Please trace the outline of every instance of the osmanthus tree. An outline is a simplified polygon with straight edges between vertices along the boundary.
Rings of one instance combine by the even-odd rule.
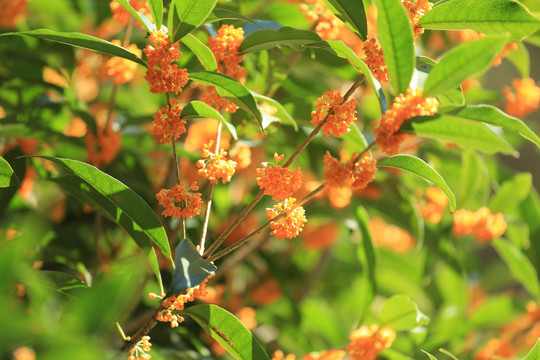
[[[14,359],[296,359],[540,359],[539,327],[540,200],[529,172],[516,172],[502,162],[498,154],[516,156],[528,145],[522,156],[537,157],[540,141],[531,115],[540,105],[540,89],[530,75],[530,51],[540,44],[540,6],[536,0],[447,0],[433,4],[425,0],[250,0],[233,2],[213,0],[141,0],[85,1],[0,0],[0,339],[0,357]]]

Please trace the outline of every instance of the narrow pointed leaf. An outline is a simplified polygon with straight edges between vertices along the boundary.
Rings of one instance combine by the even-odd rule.
[[[523,360],[536,360],[540,359],[540,339],[538,339],[535,345],[528,354],[527,357]]]
[[[180,39],[201,25],[210,14],[214,8],[218,0],[173,0],[175,7],[178,21],[174,23],[174,27],[172,30],[172,35],[174,39]]]
[[[49,279],[56,286],[55,290],[62,292],[69,291],[75,289],[84,289],[88,288],[88,285],[74,275],[58,271],[47,270],[43,270],[39,272]]]
[[[206,304],[191,306],[180,314],[189,316],[194,320],[217,341],[225,348],[234,359],[241,360],[250,360],[254,359],[261,360],[269,360],[269,357],[259,342],[245,326],[233,314],[222,308],[216,305],[211,305]]]
[[[167,295],[177,294],[187,289],[198,285],[210,276],[214,274],[217,268],[216,266],[204,260],[192,242],[187,239],[183,239],[176,248],[175,253],[175,268],[170,289]]]
[[[351,30],[359,36],[361,40],[365,40],[367,37],[367,21],[363,1],[341,0],[324,0],[324,1],[333,14],[341,20]]]
[[[144,15],[138,11],[134,10],[127,0],[114,0],[117,2],[121,4],[138,22],[144,26],[146,31],[149,32],[155,31],[156,29],[155,25]]]
[[[217,64],[214,55],[210,49],[192,34],[188,34],[182,39],[182,43],[188,47],[195,55],[203,66],[207,71],[217,71]]]
[[[418,326],[426,325],[429,321],[429,318],[420,311],[416,303],[407,296],[403,295],[395,295],[386,301],[382,306],[378,317],[382,327],[388,327],[396,331],[410,330]]]
[[[494,58],[503,48],[505,41],[497,38],[486,38],[475,41],[464,43],[455,47],[447,53],[440,59],[439,63],[432,68],[424,86],[424,96],[437,95],[442,93],[450,89],[458,87],[463,80],[479,75],[486,71],[491,65]]]
[[[456,207],[456,201],[455,196],[442,177],[439,173],[421,159],[411,155],[396,155],[394,156],[388,157],[378,162],[378,166],[398,168],[401,169],[406,170],[422,177],[430,181],[441,189],[448,197],[450,204],[450,211],[453,212]]]
[[[234,126],[230,123],[216,110],[210,106],[203,102],[195,100],[189,103],[182,109],[181,116],[182,119],[190,119],[211,118],[216,119],[220,121],[224,124],[231,134],[236,141],[238,139],[237,132]]]
[[[28,36],[60,43],[94,51],[108,55],[121,57],[130,60],[146,67],[146,63],[128,50],[122,47],[102,39],[81,33],[71,32],[59,32],[46,29],[38,29],[30,31],[5,33],[0,34],[0,36]]]
[[[226,75],[215,72],[195,72],[189,74],[190,79],[204,85],[214,86],[220,96],[235,103],[239,107],[254,116],[261,125],[262,122],[262,117],[255,101],[249,90],[242,84],[236,80]]]
[[[312,46],[316,45],[319,47],[327,47],[327,44],[313,31],[296,29],[289,27],[283,27],[277,30],[268,29],[256,31],[246,36],[239,48],[239,52],[243,54],[265,50],[280,46],[286,46],[296,51],[301,50],[307,46]]]
[[[260,94],[256,93],[252,91],[251,93],[255,99],[255,100],[264,102],[269,104],[277,109],[276,113],[273,115],[279,120],[289,122],[293,127],[295,131],[298,131],[298,125],[294,119],[285,109],[279,102],[273,99]]]
[[[11,166],[10,165],[3,157],[0,157],[0,188],[2,188],[14,186],[19,186],[20,182]]]
[[[531,34],[540,28],[540,20],[529,12],[524,6],[517,1],[511,0],[452,0],[440,2],[422,17],[419,25],[426,29],[439,30],[458,30],[471,29],[490,36],[510,35],[509,42],[517,41],[526,36]]]
[[[439,360],[436,357],[429,353],[424,350],[420,350],[423,352],[428,356],[430,360]]]
[[[393,87],[396,93],[405,93],[409,85],[413,72],[415,64],[414,41],[414,37],[407,13],[400,0],[374,0],[378,10],[377,28],[378,30],[378,36],[382,46],[385,60]]]
[[[163,0],[147,0],[149,7],[157,29],[161,29],[162,22],[163,16]]]

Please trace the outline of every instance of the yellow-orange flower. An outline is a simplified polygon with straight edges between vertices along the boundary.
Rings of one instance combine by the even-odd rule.
[[[443,191],[438,187],[430,187],[426,189],[425,196],[427,202],[422,202],[419,204],[420,210],[424,219],[434,224],[437,224],[441,221],[443,212],[446,207],[448,203],[448,199]]]
[[[436,98],[431,97],[423,99],[422,94],[423,90],[408,88],[406,94],[399,94],[394,100],[392,107],[383,114],[379,123],[372,122],[377,143],[386,154],[393,155],[398,152],[400,144],[405,138],[407,134],[398,133],[399,129],[403,122],[415,116],[427,116],[434,115],[438,108],[438,102]]]
[[[87,152],[87,161],[96,167],[100,167],[104,164],[109,164],[116,156],[120,150],[121,146],[121,131],[115,132],[112,128],[112,121],[106,129],[104,126],[98,125],[97,130],[97,135],[90,132],[87,133],[85,141]]]
[[[324,40],[335,40],[339,35],[340,31],[343,27],[337,18],[322,0],[305,0],[299,7],[300,11],[306,14],[307,20],[313,23],[316,23],[315,32]]]
[[[326,153],[323,160],[324,164],[325,182],[326,187],[340,188],[348,186],[357,189],[364,189],[373,179],[377,170],[376,166],[376,162],[373,158],[371,152],[367,151],[358,161],[356,153],[352,156],[350,160],[345,163],[340,162],[331,156],[329,152]]]
[[[455,236],[463,236],[471,234],[480,242],[486,242],[494,238],[501,236],[506,230],[507,225],[505,221],[502,213],[491,214],[490,210],[484,207],[483,207],[474,212],[463,209],[459,209],[454,213],[453,222],[453,232]]]
[[[202,152],[202,156],[204,159],[198,161],[196,165],[199,167],[198,174],[207,179],[213,184],[217,184],[220,178],[223,184],[230,181],[235,172],[236,162],[232,160],[227,160],[227,152],[222,149],[221,148],[217,154],[211,152],[210,149],[213,145],[213,141],[208,142],[210,143],[204,145]]]
[[[152,357],[146,352],[150,351],[150,349],[152,345],[150,342],[150,337],[148,336],[143,336],[139,342],[131,349],[130,348],[128,360],[148,360]]]
[[[289,354],[285,356],[283,352],[280,350],[276,350],[273,354],[271,360],[296,360],[296,356],[293,354]]]
[[[383,350],[389,348],[392,344],[396,337],[396,333],[392,330],[387,328],[383,328],[379,329],[377,325],[373,324],[369,326],[364,325],[353,331],[349,336],[350,343],[347,346],[347,350],[351,359],[352,360],[375,360],[378,354]]]
[[[419,26],[419,21],[434,5],[427,0],[401,0],[405,7],[407,11],[409,16],[409,20],[413,29],[415,36],[422,34],[425,30]]]
[[[198,215],[202,206],[201,193],[192,193],[198,190],[198,187],[194,181],[190,186],[191,192],[185,189],[183,184],[177,185],[168,190],[164,189],[160,190],[156,195],[160,205],[164,207],[163,216],[170,216],[174,218],[189,218]]]
[[[506,102],[505,112],[516,117],[522,118],[538,109],[540,104],[540,87],[536,86],[534,80],[531,78],[524,79],[515,79],[511,82],[515,90],[515,93],[506,85],[503,90],[507,103]]]
[[[377,40],[373,37],[366,40],[363,44],[363,50],[365,54],[363,60],[369,68],[374,76],[381,84],[390,81],[390,79],[387,68],[382,49]]]
[[[308,354],[304,356],[303,360],[341,360],[345,357],[346,353],[345,351],[341,350],[327,350],[327,351],[320,353],[312,354]]]
[[[344,97],[336,90],[331,90],[316,100],[315,110],[311,114],[312,118],[311,122],[314,126],[318,126],[328,115],[327,121],[322,125],[322,132],[327,136],[339,136],[348,132],[349,131],[349,127],[356,119],[356,100],[352,99],[343,104]]]
[[[113,57],[106,62],[107,69],[107,75],[114,78],[114,84],[119,85],[131,81],[133,78],[138,65],[134,62],[120,57]],[[131,52],[140,58],[142,55],[142,51],[138,48],[136,44],[132,44],[127,47],[127,50]],[[121,42],[118,40],[112,40],[112,44],[121,45]]]
[[[474,360],[482,360],[505,359],[509,359],[514,357],[519,352],[513,348],[511,342],[507,340],[503,339],[491,338],[479,352],[474,355]]]
[[[154,118],[152,131],[153,133],[161,143],[167,144],[171,143],[171,140],[177,141],[180,136],[186,132],[186,120],[180,119],[181,109],[177,104],[176,99],[172,99],[168,102],[171,104],[161,108],[153,117]]]
[[[300,170],[299,168],[295,169],[294,171],[279,165],[270,166],[266,163],[262,163],[263,167],[256,170],[257,176],[256,180],[261,190],[263,190],[265,195],[271,195],[274,200],[281,200],[289,197],[300,188],[302,184]],[[279,162],[277,154],[274,154],[274,158]]]
[[[415,240],[411,234],[402,228],[388,223],[381,218],[377,217],[372,217],[369,221],[369,227],[372,238],[373,244],[378,247],[386,248],[399,253],[407,252],[414,248],[415,244]]]
[[[26,15],[26,5],[29,0],[0,0],[0,28],[9,29],[15,29],[17,20]]]
[[[295,198],[288,198],[277,204],[272,208],[266,208],[266,216],[270,222],[270,227],[272,231],[270,234],[281,240],[285,238],[291,239],[297,236],[301,232],[306,221],[305,212],[302,206],[297,206],[294,204],[296,200]],[[274,219],[279,215],[283,213],[286,214],[278,219]]]

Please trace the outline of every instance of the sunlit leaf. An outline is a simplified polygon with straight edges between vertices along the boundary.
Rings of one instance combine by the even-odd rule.
[[[417,304],[407,296],[403,295],[395,295],[389,299],[383,304],[379,313],[378,318],[381,324],[381,327],[387,327],[392,329],[395,331],[401,331],[410,330],[415,327],[425,325],[429,322],[429,318],[419,310]]]
[[[520,204],[527,197],[530,192],[532,184],[532,175],[529,173],[523,173],[517,175],[510,179],[503,182],[495,194],[490,200],[489,207],[492,212],[498,212],[512,209]]]
[[[263,95],[257,93],[252,91],[253,98],[258,101],[264,102],[276,108],[276,112],[273,116],[279,120],[284,121],[291,124],[296,131],[298,131],[298,125],[294,119],[285,109],[279,102],[273,99]]]
[[[163,16],[163,0],[147,0],[148,5],[151,11],[152,16],[156,25],[156,29],[161,29],[161,27]]]
[[[341,0],[324,0],[324,1],[333,14],[337,16],[342,21],[343,21],[348,28],[358,35],[361,40],[365,40],[367,37],[367,21],[363,1]]]
[[[210,49],[192,34],[188,34],[182,39],[182,43],[188,47],[197,57],[204,68],[208,71],[217,71],[217,64],[214,55]]]
[[[128,0],[114,0],[117,2],[121,4],[139,23],[143,25],[146,31],[150,33],[156,30],[156,26],[143,14],[133,9]]]
[[[530,351],[524,360],[536,360],[540,359],[540,339],[538,339],[536,343],[532,349]]]
[[[3,188],[13,186],[19,186],[20,182],[11,166],[10,165],[3,157],[0,157],[0,188]]]
[[[210,14],[214,8],[218,0],[173,0],[171,4],[174,4],[174,8],[176,11],[176,20],[173,24],[173,28],[168,31],[173,33],[172,34],[173,39],[177,40],[181,39],[192,31],[200,26]]]
[[[280,29],[276,30],[269,29],[256,31],[246,36],[239,48],[240,53],[244,54],[254,52],[270,49],[279,46],[286,46],[294,50],[301,50],[309,45],[312,46],[316,45],[319,47],[327,47],[327,44],[313,31],[296,29],[289,27],[281,27]]]
[[[238,140],[237,132],[234,126],[224,118],[222,114],[210,106],[203,102],[196,100],[189,102],[182,110],[181,115],[181,119],[198,119],[211,118],[216,119],[222,122],[229,131],[235,140]]]

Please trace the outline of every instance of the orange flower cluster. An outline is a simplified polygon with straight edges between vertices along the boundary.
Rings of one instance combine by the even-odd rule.
[[[104,164],[109,164],[116,156],[120,150],[121,146],[121,132],[115,132],[112,128],[112,122],[107,128],[98,125],[97,130],[97,136],[90,132],[87,133],[85,141],[87,152],[87,161],[96,167],[100,167]]]
[[[130,356],[129,354],[128,360],[149,360],[151,357],[151,355],[145,353],[151,350],[150,349],[152,345],[150,342],[150,337],[148,336],[143,336],[139,342],[129,351]]]
[[[345,351],[341,350],[328,350],[323,353],[311,354],[309,354],[304,356],[304,360],[342,360],[345,356]]]
[[[293,171],[289,169],[276,164],[275,166],[271,167],[266,163],[262,163],[263,167],[255,169],[257,176],[256,180],[261,190],[263,190],[265,195],[271,195],[273,199],[278,201],[289,197],[300,188],[302,183],[300,169],[298,168]],[[278,162],[283,159],[283,155],[278,156],[275,152],[274,159]]]
[[[218,111],[223,111],[231,113],[235,113],[238,107],[231,101],[226,99],[222,97],[218,94],[216,89],[212,86],[207,86],[203,91],[201,95],[201,100],[207,104],[213,107]]]
[[[349,131],[349,127],[356,119],[356,100],[352,99],[345,103],[343,103],[344,99],[337,90],[331,90],[316,99],[315,111],[311,113],[312,118],[311,122],[314,126],[318,126],[327,116],[326,122],[322,126],[323,133],[327,136],[339,136],[348,132]]]
[[[113,57],[106,62],[107,69],[107,75],[114,78],[114,84],[119,85],[131,81],[133,78],[138,65],[134,62],[120,57]],[[131,44],[126,48],[131,52],[140,58],[142,55],[142,51],[138,48],[136,44]],[[112,40],[112,43],[121,46],[121,42],[118,40]]]
[[[381,84],[390,81],[390,79],[387,68],[382,49],[377,40],[372,37],[365,41],[362,48],[365,54],[363,60],[369,68],[374,76]]]
[[[423,202],[419,204],[420,210],[424,219],[434,224],[437,224],[441,221],[443,212],[446,207],[448,203],[448,199],[443,191],[438,187],[430,187],[426,189],[425,197],[428,203]]]
[[[334,222],[330,222],[323,224],[318,225],[314,224],[310,221],[306,226],[302,233],[302,237],[303,243],[307,249],[311,249],[318,250],[329,248],[337,239],[339,230]]]
[[[507,56],[509,52],[514,51],[518,49],[518,44],[519,43],[515,42],[513,43],[505,44],[504,48],[503,49],[494,59],[491,65],[491,66],[495,67],[500,65],[502,63],[502,59]]]
[[[155,93],[161,93],[172,92],[178,94],[186,84],[188,80],[188,74],[186,69],[180,69],[177,64],[172,64],[179,59],[182,54],[178,49],[178,43],[171,45],[166,32],[160,30],[151,34],[150,39],[156,46],[148,45],[143,50],[147,58],[147,69],[145,78],[150,86],[150,92]]]
[[[505,231],[507,226],[502,213],[491,214],[490,209],[483,207],[474,212],[463,209],[458,210],[454,213],[453,220],[453,233],[457,236],[463,236],[471,234],[480,242],[486,242],[494,238],[501,236]]]
[[[509,359],[513,358],[519,353],[512,346],[511,342],[507,340],[503,340],[496,338],[491,338],[479,352],[474,355],[474,360],[481,360],[504,359]]]
[[[524,79],[515,79],[511,82],[515,90],[515,95],[508,86],[505,86],[503,90],[507,103],[506,102],[505,112],[516,117],[522,118],[538,109],[540,105],[540,87],[536,86],[534,80],[531,78]]]
[[[162,212],[163,216],[170,216],[174,218],[189,218],[198,215],[202,206],[201,193],[191,193],[184,189],[184,184],[174,186],[171,190],[162,189],[155,195],[160,205],[166,209]],[[194,181],[189,188],[193,191],[197,191],[198,187]]]
[[[247,168],[251,165],[252,158],[252,154],[251,150],[249,146],[244,144],[239,144],[237,143],[235,147],[231,151],[231,157],[237,164],[237,169],[239,170]]]
[[[0,0],[0,28],[9,29],[16,29],[16,21],[22,16],[26,16],[26,5],[29,0]]]
[[[305,0],[299,7],[300,11],[306,14],[307,20],[313,23],[317,23],[314,31],[324,40],[335,40],[339,35],[342,27],[340,22],[322,0]]]
[[[276,350],[273,355],[271,359],[272,360],[296,360],[296,356],[293,354],[289,354],[285,356],[283,352],[280,350]]]
[[[364,189],[373,179],[377,170],[376,166],[376,162],[373,158],[371,152],[367,151],[360,159],[356,159],[358,154],[354,153],[351,159],[345,163],[343,163],[332,157],[327,150],[323,160],[324,164],[325,182],[326,186],[335,188],[350,187],[354,189]]]
[[[225,183],[231,181],[232,176],[234,175],[237,163],[232,160],[226,160],[227,152],[222,149],[221,148],[217,154],[211,152],[210,149],[213,145],[213,141],[208,142],[210,143],[204,145],[202,152],[202,157],[206,159],[199,160],[196,164],[199,169],[197,173],[207,179],[213,184],[217,184],[220,177],[224,184]]]
[[[306,221],[305,212],[302,206],[295,206],[294,204],[296,200],[295,198],[289,198],[277,204],[272,208],[266,208],[266,216],[270,222],[270,226],[272,230],[270,234],[281,240],[285,238],[291,239],[297,236],[301,232]],[[278,219],[273,220],[282,213],[286,214]]]
[[[152,132],[161,143],[167,144],[171,143],[171,137],[175,141],[183,134],[186,132],[186,120],[180,119],[181,111],[182,109],[177,105],[177,101],[175,99],[171,99],[168,105],[160,109],[153,117],[154,118]]]
[[[415,240],[411,234],[402,228],[388,223],[381,218],[377,217],[372,217],[369,222],[369,227],[372,238],[373,244],[378,247],[386,248],[398,253],[403,253],[409,251],[415,247]]]
[[[419,26],[419,21],[434,5],[427,0],[401,0],[405,7],[408,13],[409,17],[415,36],[417,36],[423,33],[424,29]]]
[[[350,343],[347,347],[351,360],[375,360],[379,352],[390,347],[395,339],[397,334],[393,330],[385,328],[379,329],[377,325],[372,324],[369,327],[365,325],[355,330],[349,335]]]
[[[125,27],[129,22],[131,15],[122,5],[116,1],[112,0],[110,3],[110,8],[113,15],[113,19]],[[128,0],[128,1],[133,9],[141,13],[150,19],[151,12],[145,0]],[[137,21],[135,25],[141,28],[145,27]]]
[[[177,312],[183,310],[185,303],[193,301],[197,298],[201,297],[202,298],[207,295],[206,286],[208,282],[209,278],[208,278],[198,285],[186,290],[184,294],[172,295],[163,300],[162,305],[163,310],[160,311],[157,315],[156,320],[163,322],[170,322],[172,328],[178,327],[180,323],[185,319],[181,316],[177,315]],[[151,299],[158,297],[154,294],[148,294]]]
[[[422,96],[423,89],[416,89],[408,88],[406,94],[399,94],[394,100],[392,107],[383,114],[379,123],[375,121],[372,124],[377,142],[383,151],[389,155],[394,155],[398,152],[401,142],[406,138],[406,134],[397,133],[402,123],[411,118],[417,116],[427,116],[434,115],[437,111],[439,103],[436,98],[432,97],[424,99]]]
[[[271,304],[280,299],[283,293],[280,286],[278,282],[275,278],[267,278],[266,280],[262,281],[255,285],[250,293],[253,303],[260,306]]]

